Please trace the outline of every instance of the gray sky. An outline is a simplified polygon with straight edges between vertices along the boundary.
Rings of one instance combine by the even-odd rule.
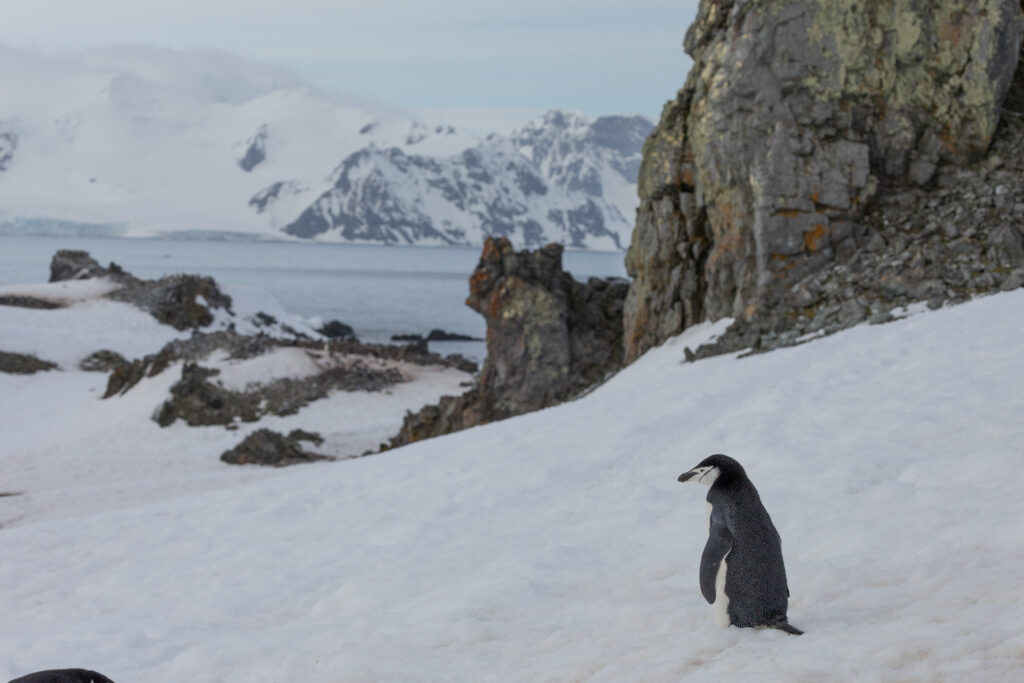
[[[0,25],[0,44],[51,51],[133,43],[182,49],[199,48],[224,50],[257,60],[285,64],[324,89],[352,93],[420,111],[541,111],[551,108],[575,109],[590,115],[641,113],[653,119],[684,81],[690,62],[680,43],[696,11],[698,0],[365,0],[358,2],[347,0],[183,0],[151,2],[131,0],[4,0]]]

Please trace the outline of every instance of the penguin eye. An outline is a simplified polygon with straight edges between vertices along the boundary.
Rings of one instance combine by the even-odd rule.
[[[703,483],[703,479],[712,473],[716,471],[716,468],[712,466],[704,467],[698,479],[698,483]]]

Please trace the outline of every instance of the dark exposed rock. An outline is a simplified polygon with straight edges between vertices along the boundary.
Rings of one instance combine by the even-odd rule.
[[[405,380],[400,372],[393,368],[378,369],[369,367],[360,358],[346,364],[338,365],[312,377],[298,378],[286,377],[264,384],[248,387],[243,391],[229,390],[209,380],[220,372],[191,362],[183,365],[181,378],[171,389],[171,396],[154,415],[154,420],[165,428],[181,417],[189,426],[228,425],[235,421],[254,422],[267,414],[290,415],[312,402],[324,398],[331,390],[358,391],[378,391]]]
[[[49,282],[86,279],[108,275],[106,270],[85,251],[77,250],[58,250],[51,261]]]
[[[255,324],[258,326],[269,326],[274,325],[278,322],[276,318],[262,311],[258,311],[253,318]]]
[[[33,374],[37,372],[50,370],[58,368],[57,364],[44,360],[38,358],[32,355],[0,351],[0,372],[11,374]]]
[[[129,363],[124,357],[114,351],[106,350],[100,350],[91,354],[82,360],[79,364],[79,368],[86,371],[110,372],[122,367],[127,366]]]
[[[221,292],[212,277],[176,274],[153,281],[131,281],[108,295],[112,299],[131,303],[147,311],[160,322],[181,330],[206,326],[213,322],[214,316],[210,309],[218,308],[230,311],[231,298]]]
[[[391,335],[391,341],[398,341],[407,342],[432,341],[483,341],[482,339],[458,333],[449,332],[439,329],[432,329],[426,336],[415,334],[395,334]]]
[[[217,350],[224,350],[230,359],[244,359],[261,355],[275,348],[294,347],[337,354],[341,354],[407,362],[419,365],[436,365],[456,368],[469,373],[477,372],[476,364],[457,354],[444,357],[410,345],[402,346],[363,343],[353,338],[336,338],[325,342],[295,337],[291,339],[258,335],[241,335],[231,329],[208,333],[194,332],[190,338],[174,340],[168,343],[158,352],[133,361],[114,370],[110,376],[104,398],[125,393],[143,378],[156,376],[174,362],[182,360],[194,362],[204,359]]]
[[[440,403],[407,416],[401,433],[391,440],[392,448],[405,443],[543,408],[566,400],[597,384],[622,365],[622,305],[629,284],[625,280],[592,278],[585,284],[579,283],[561,269],[562,246],[553,244],[533,252],[515,252],[507,239],[487,239],[479,263],[470,280],[470,296],[466,303],[486,318],[488,354],[475,387],[461,397],[444,397]]]
[[[449,332],[438,329],[432,329],[426,337],[427,341],[484,341],[481,339],[467,335]]]
[[[640,208],[625,265],[634,279],[625,308],[626,360],[699,321],[733,316],[738,322],[720,341],[721,348],[745,344],[763,348],[887,315],[888,310],[914,300],[960,300],[974,293],[1012,285],[1019,252],[1021,191],[1019,119],[1000,107],[1022,87],[1018,64],[1024,20],[1019,0],[977,0],[930,3],[834,3],[811,0],[780,0],[741,4],[728,0],[704,0],[685,43],[695,63],[685,84],[646,143],[639,179]]]
[[[593,278],[585,284],[577,283],[561,266],[562,246],[553,244],[533,252],[515,252],[507,239],[489,239],[485,243],[480,261],[470,280],[470,296],[466,303],[485,317],[488,327],[487,341],[488,355],[481,372],[480,387],[485,414],[491,419],[500,419],[557,403],[600,381],[622,363],[621,326],[622,304],[629,283],[619,279],[602,280]]]
[[[302,185],[296,181],[292,180],[275,182],[259,191],[251,197],[248,203],[250,207],[258,213],[262,213],[283,197],[293,196],[305,190]]]
[[[14,157],[15,152],[17,148],[19,139],[16,133],[11,130],[7,130],[3,122],[0,122],[0,172],[6,171]]]
[[[331,320],[318,329],[317,331],[329,338],[355,338],[355,333],[352,327],[337,320]]]
[[[310,440],[318,445],[323,441],[319,434],[298,430],[294,430],[286,436],[268,429],[260,429],[247,436],[240,444],[222,454],[220,459],[227,464],[245,465],[249,464],[280,467],[323,460],[334,460],[331,456],[313,453],[303,450],[299,443]]]
[[[170,341],[155,354],[151,354],[114,369],[108,381],[108,386],[103,398],[125,393],[144,377],[153,377],[160,373],[173,363],[180,360],[195,362],[207,357],[215,351],[220,350],[226,351],[228,358],[233,359],[251,358],[263,354],[276,347],[288,345],[286,341],[262,335],[240,335],[230,329],[211,333],[194,333],[189,339],[178,339]]]
[[[4,295],[0,297],[0,306],[10,306],[34,309],[42,309],[49,310],[61,308],[62,304],[56,301],[49,300],[26,296],[16,295]]]
[[[427,405],[415,413],[410,412],[406,414],[401,431],[384,447],[392,448],[418,441],[466,429],[489,421],[483,415],[479,389],[473,388],[463,394],[456,396],[443,396],[437,404]]]
[[[107,294],[107,298],[132,304],[148,312],[161,322],[182,330],[209,325],[214,319],[211,309],[219,308],[230,312],[231,298],[220,291],[215,281],[209,277],[177,274],[154,280],[142,280],[133,276],[114,263],[105,269],[85,251],[59,250],[52,259],[50,282],[99,277],[105,277],[119,284],[119,288]]]
[[[238,162],[239,167],[244,171],[249,172],[266,159],[268,131],[268,126],[265,124],[259,127],[255,135],[248,141],[248,145],[244,156]]]

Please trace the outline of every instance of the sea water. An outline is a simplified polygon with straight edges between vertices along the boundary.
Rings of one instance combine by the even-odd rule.
[[[308,318],[335,319],[353,327],[361,340],[372,342],[388,341],[392,334],[422,334],[437,329],[483,338],[486,328],[484,318],[464,304],[469,292],[468,280],[480,257],[479,247],[423,247],[284,242],[263,242],[20,236],[0,235],[0,285],[47,282],[51,257],[59,249],[83,249],[104,266],[113,261],[135,276],[150,279],[181,272],[211,276],[226,289],[237,287],[257,289],[276,299],[286,311]],[[591,277],[625,276],[622,252],[565,251],[562,264],[578,281]],[[432,343],[430,349],[441,353],[460,352],[479,361],[483,355],[483,343]]]

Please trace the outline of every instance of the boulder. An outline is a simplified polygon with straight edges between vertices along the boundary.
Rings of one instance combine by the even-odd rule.
[[[103,267],[85,251],[77,250],[58,250],[51,261],[49,282],[57,282],[71,280],[89,279],[95,277],[101,277],[107,274],[107,270]]]
[[[316,331],[329,338],[355,338],[356,336],[352,327],[337,320],[331,320]]]
[[[128,361],[122,356],[114,351],[106,350],[100,350],[91,354],[82,360],[79,364],[79,368],[84,371],[111,372],[128,365]]]
[[[58,368],[57,364],[44,360],[38,358],[32,355],[0,351],[0,372],[11,374],[32,374],[42,371],[46,371]]]
[[[323,442],[322,437],[316,433],[294,430],[286,436],[268,429],[260,429],[247,436],[240,444],[222,454],[220,458],[225,463],[239,465],[258,465],[280,467],[323,460],[334,460],[332,456],[324,455],[305,451],[300,444],[304,441],[310,441],[318,445]]]
[[[450,332],[439,329],[432,329],[426,336],[426,341],[483,341],[482,339],[463,334]]]

